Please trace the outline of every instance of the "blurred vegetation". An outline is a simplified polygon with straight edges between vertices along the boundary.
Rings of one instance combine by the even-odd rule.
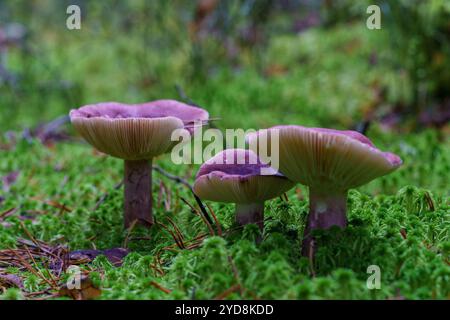
[[[449,1],[378,1],[382,11],[382,30],[366,29],[366,9],[370,1],[235,0],[219,1],[94,1],[20,0],[13,2],[0,0],[0,215],[13,207],[17,209],[14,214],[0,219],[0,249],[14,247],[18,237],[26,237],[22,224],[37,238],[52,244],[67,244],[71,250],[95,247],[103,249],[121,246],[127,235],[122,229],[122,192],[114,188],[122,175],[122,161],[99,154],[65,133],[38,135],[41,125],[67,114],[70,109],[98,101],[142,102],[160,98],[189,99],[208,110],[219,128],[263,128],[279,124],[296,124],[344,129],[357,128],[363,121],[370,124],[366,134],[379,148],[399,154],[405,163],[400,170],[349,193],[349,229],[319,234],[320,249],[315,266],[300,256],[300,239],[308,207],[307,192],[302,186],[289,192],[287,203],[278,199],[267,203],[266,237],[260,246],[253,243],[256,231],[250,226],[240,231],[233,223],[233,208],[229,205],[209,203],[227,232],[223,237],[209,235],[200,248],[166,250],[174,241],[166,230],[157,225],[149,231],[136,229],[131,238],[147,238],[129,242],[132,252],[120,268],[113,267],[103,256],[87,267],[103,288],[102,298],[164,299],[185,298],[215,298],[240,281],[243,290],[233,292],[226,298],[350,298],[373,299],[398,298],[448,298],[450,293],[449,240],[449,191],[450,153],[448,117],[449,103]],[[155,173],[154,190],[156,218],[167,225],[168,217],[173,220],[188,240],[210,231],[180,198],[195,203],[189,191]],[[156,161],[167,171],[193,180],[197,166],[174,166],[166,155]],[[82,30],[66,29],[66,9],[69,4],[79,4],[82,12]],[[371,264],[378,264],[382,271],[382,290],[366,289],[366,267]],[[24,278],[25,292],[45,289],[47,285],[29,271],[7,270]],[[1,298],[24,298],[19,290],[9,289]],[[171,290],[167,294],[149,284],[152,280]],[[227,257],[231,257],[240,274],[237,280]],[[107,193],[108,199],[96,209],[97,200]],[[18,174],[15,182],[4,180],[12,173]],[[71,211],[61,211],[54,203],[66,205]],[[159,263],[163,273],[156,272],[153,266]],[[171,195],[161,193],[163,183]],[[163,204],[172,198],[169,210]],[[35,266],[45,273],[46,265]],[[68,125],[61,128],[70,132]]]
[[[382,28],[387,34],[388,54],[384,55],[380,62],[387,65],[400,74],[402,78],[394,80],[402,83],[404,90],[397,90],[399,85],[388,81],[385,88],[394,103],[394,109],[405,118],[413,118],[421,127],[427,122],[431,122],[435,125],[443,125],[449,121],[450,105],[449,99],[450,67],[450,3],[445,0],[429,0],[425,1],[417,0],[387,0],[378,2],[382,11]],[[360,1],[356,2],[343,0],[328,2],[324,7],[325,24],[329,25],[361,19],[366,9],[373,1]]]
[[[279,113],[285,113],[301,104],[306,113],[321,107],[342,114],[340,108],[350,108],[343,117],[377,119],[397,113],[411,115],[417,123],[425,111],[442,118],[438,125],[445,124],[448,114],[442,109],[448,107],[449,59],[449,4],[442,0],[418,1],[383,1],[380,5],[383,11],[381,31],[365,29],[367,1],[332,1],[314,2],[304,1],[238,0],[224,1],[204,0],[199,2],[173,1],[110,1],[106,3],[78,1],[82,11],[82,30],[68,30],[65,26],[67,1],[19,1],[12,5],[0,0],[2,30],[23,28],[24,36],[16,42],[2,47],[3,67],[10,77],[1,77],[1,125],[6,129],[31,126],[65,113],[71,108],[95,101],[113,100],[136,102],[163,97],[177,97],[174,85],[180,85],[193,100],[219,115],[230,107],[214,97],[223,91],[230,103],[245,111],[248,106],[280,109]],[[347,119],[326,115],[329,123],[349,124]],[[229,94],[244,84],[250,88],[241,91],[237,102]],[[259,95],[261,85],[275,94]],[[318,102],[311,90],[316,91],[321,97]],[[435,124],[430,121],[422,125]]]

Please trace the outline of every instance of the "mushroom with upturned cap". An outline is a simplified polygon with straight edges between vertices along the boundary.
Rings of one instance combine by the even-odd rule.
[[[236,203],[236,220],[239,225],[252,224],[257,224],[261,231],[263,231],[264,223],[264,203],[265,201],[279,196],[293,187],[294,183],[275,170],[268,165],[261,162],[253,151],[241,149],[227,149],[219,153],[204,163],[198,171],[193,189],[196,195],[202,199],[210,200],[218,202],[231,203]],[[263,175],[261,172],[264,167]]]
[[[116,102],[108,102],[89,105],[70,111],[70,119],[75,128],[85,140],[101,152],[124,160],[124,195],[125,199],[124,210],[124,224],[127,229],[135,220],[142,225],[149,227],[153,224],[151,187],[152,175],[151,166],[153,158],[170,150],[174,144],[171,140],[172,131],[185,128],[191,135],[194,131],[194,122],[199,121],[206,122],[209,117],[208,112],[200,108],[191,106],[174,100],[158,100],[148,103],[129,105]]]
[[[321,128],[309,128],[301,126],[289,125],[285,126],[277,126],[247,135],[247,139],[250,145],[258,145],[254,143],[268,143],[270,149],[271,133],[276,129],[279,139],[279,169],[290,180],[309,186],[309,197],[310,209],[308,219],[303,238],[302,251],[304,255],[309,255],[313,250],[314,243],[311,234],[314,229],[327,229],[333,226],[346,227],[347,223],[346,212],[346,203],[348,189],[363,185],[378,177],[388,174],[398,168],[403,163],[397,155],[377,149],[367,137],[355,131],[345,131]]]

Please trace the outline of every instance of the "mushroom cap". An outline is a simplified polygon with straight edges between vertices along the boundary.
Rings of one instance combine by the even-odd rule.
[[[345,131],[322,128],[310,128],[293,125],[277,126],[267,129],[268,134],[261,135],[262,130],[248,135],[247,139],[250,144],[255,143],[254,139],[261,139],[260,143],[265,140],[270,144],[270,135],[272,130],[277,130],[279,138],[279,167],[281,172],[292,181],[298,182],[320,191],[345,190],[363,185],[376,178],[392,172],[402,164],[402,160],[395,154],[381,151],[365,136],[355,131]]]
[[[203,122],[208,120],[208,112],[200,108],[191,106],[174,100],[158,100],[148,103],[128,105],[116,102],[107,102],[89,105],[70,111],[70,118],[73,125],[83,138],[100,151],[125,160],[141,160],[148,159],[166,152],[175,144],[171,140],[172,130],[185,128],[191,134],[195,132],[194,122],[199,121]]]
[[[253,151],[241,149],[228,149],[218,153],[212,158],[208,160],[200,167],[193,188],[196,195],[203,199],[219,202],[247,204],[248,203],[256,203],[271,199],[280,195],[292,188],[294,183],[275,170],[270,170],[269,165],[262,163]],[[269,173],[261,174],[261,168],[266,168]]]

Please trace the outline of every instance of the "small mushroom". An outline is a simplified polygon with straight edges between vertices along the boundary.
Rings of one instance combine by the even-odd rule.
[[[257,224],[261,231],[263,231],[264,223],[264,202],[275,197],[279,196],[293,187],[294,183],[289,180],[268,165],[263,163],[259,160],[254,152],[242,149],[227,149],[219,153],[204,163],[198,171],[193,189],[196,195],[202,199],[220,202],[236,204],[236,221],[239,225],[252,224]],[[262,168],[265,168],[264,174],[260,173]]]
[[[346,203],[348,190],[365,184],[376,178],[387,174],[398,168],[402,163],[401,159],[395,154],[379,151],[367,137],[355,131],[344,131],[320,128],[310,128],[292,125],[286,126],[277,126],[248,135],[247,139],[250,144],[270,142],[268,138],[273,130],[277,130],[279,139],[279,169],[290,180],[309,186],[309,198],[310,208],[307,225],[304,232],[302,252],[305,256],[314,251],[314,242],[311,234],[314,229],[327,229],[333,226],[346,227],[347,223],[346,212],[347,208]]]
[[[193,125],[195,121],[207,121],[209,116],[205,110],[184,104],[174,100],[159,100],[148,103],[130,105],[114,102],[108,102],[89,105],[70,111],[70,119],[75,128],[85,140],[101,152],[124,160],[124,224],[127,229],[135,221],[149,228],[153,223],[151,187],[152,175],[151,166],[153,158],[170,150],[174,144],[171,138],[172,130],[184,128],[191,134],[195,131]]]

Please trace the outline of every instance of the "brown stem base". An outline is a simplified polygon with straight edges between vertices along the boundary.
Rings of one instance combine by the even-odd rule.
[[[236,222],[241,226],[248,224],[256,224],[260,230],[262,235],[264,231],[264,203],[254,203],[250,204],[236,204]],[[257,243],[262,242],[262,236],[260,236],[256,239]]]
[[[302,244],[302,256],[313,257],[315,250],[315,242],[312,234],[313,230],[320,229],[328,229],[333,226],[337,226],[343,228],[347,227],[346,208],[347,192],[337,193],[325,195],[310,190],[310,211],[308,217],[307,225],[305,229]]]
[[[129,228],[133,223],[137,223],[149,228],[153,225],[154,222],[152,212],[152,192],[151,187],[152,181],[151,160],[141,160],[135,161],[125,160],[124,185],[124,224],[125,228]]]

